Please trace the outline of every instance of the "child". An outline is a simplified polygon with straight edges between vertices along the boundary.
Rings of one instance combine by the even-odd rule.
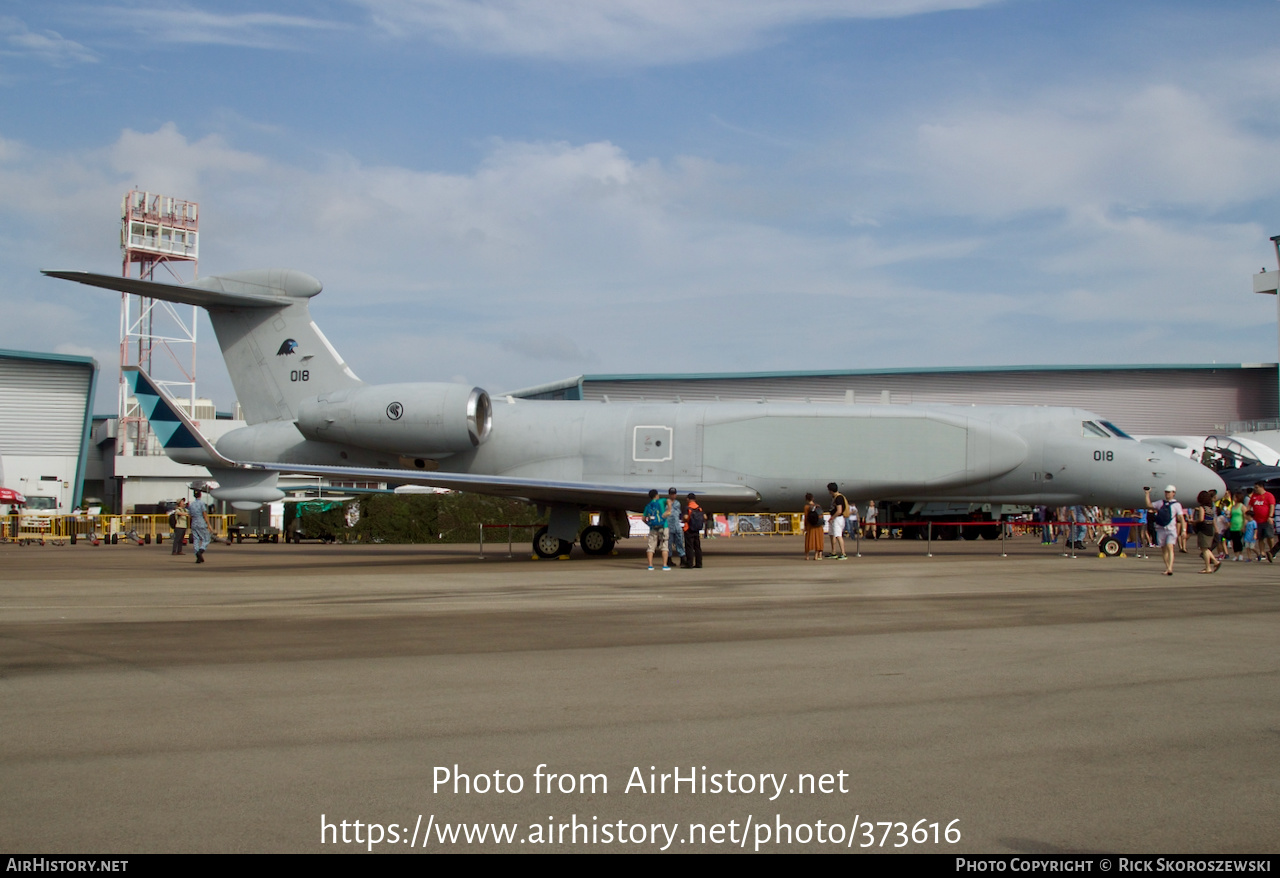
[[[1244,530],[1244,541],[1245,547],[1244,556],[1244,560],[1248,561],[1253,560],[1261,561],[1261,555],[1258,550],[1257,538],[1257,524],[1252,518],[1246,522]]]
[[[1222,561],[1226,560],[1228,553],[1227,547],[1228,543],[1229,517],[1227,510],[1221,507],[1215,519],[1215,531],[1217,536],[1216,547],[1218,551],[1217,560]]]

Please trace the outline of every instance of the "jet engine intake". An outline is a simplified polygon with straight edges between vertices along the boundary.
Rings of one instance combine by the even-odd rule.
[[[297,428],[306,438],[419,457],[429,457],[472,450],[488,438],[492,424],[492,404],[486,390],[459,384],[433,383],[368,386],[333,391],[303,402],[298,409]]]

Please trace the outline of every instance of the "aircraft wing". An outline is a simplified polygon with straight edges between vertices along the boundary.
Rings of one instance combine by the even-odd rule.
[[[290,474],[319,475],[347,479],[360,479],[391,483],[423,485],[497,496],[516,497],[543,504],[565,504],[604,508],[642,509],[648,501],[647,493],[650,487],[659,489],[665,495],[667,484],[639,487],[593,483],[546,480],[467,473],[432,472],[423,473],[410,470],[242,461],[237,465],[252,469]],[[675,486],[681,495],[692,491],[704,507],[716,509],[747,508],[761,499],[757,490],[741,485],[694,482],[686,485],[676,481]]]

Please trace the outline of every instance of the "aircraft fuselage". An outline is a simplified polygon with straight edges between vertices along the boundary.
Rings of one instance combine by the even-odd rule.
[[[427,442],[405,441],[399,450],[371,449],[353,443],[309,440],[292,423],[272,422],[230,432],[216,446],[229,458],[315,465],[401,468],[409,478],[425,470],[571,482],[595,482],[694,492],[703,483],[743,485],[757,492],[760,499],[727,503],[722,511],[781,511],[801,508],[806,491],[819,495],[831,480],[851,499],[985,502],[1140,507],[1143,487],[1179,482],[1184,497],[1222,484],[1212,472],[1159,446],[1090,432],[1082,425],[1099,419],[1088,411],[1066,408],[923,406],[726,402],[665,404],[498,400],[493,405],[492,427],[486,442],[467,451],[436,455]]]

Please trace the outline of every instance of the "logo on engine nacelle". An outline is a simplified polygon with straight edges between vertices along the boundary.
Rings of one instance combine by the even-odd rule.
[[[394,420],[400,419],[403,414],[403,406],[398,402],[391,402],[386,409],[386,413],[389,419]]]

